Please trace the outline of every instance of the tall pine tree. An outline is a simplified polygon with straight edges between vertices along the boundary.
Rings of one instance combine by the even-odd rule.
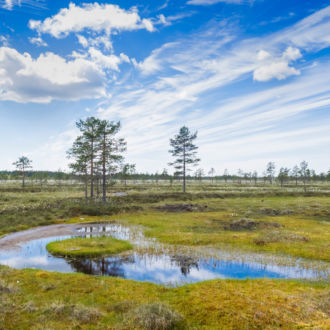
[[[183,126],[180,130],[178,134],[172,139],[170,139],[170,146],[173,148],[169,151],[175,159],[174,162],[169,163],[169,165],[174,166],[175,170],[174,176],[181,176],[183,181],[183,192],[186,193],[186,176],[191,166],[196,166],[200,160],[200,159],[196,157],[198,147],[192,143],[197,137],[197,132],[191,133],[187,127]]]
[[[82,132],[81,140],[81,144],[82,142],[86,148],[86,153],[89,158],[90,182],[90,197],[93,198],[94,196],[94,180],[95,164],[97,153],[97,145],[99,137],[99,132],[100,120],[94,117],[89,117],[85,120],[79,120],[76,124],[77,128]]]
[[[120,128],[120,122],[115,123],[107,120],[102,120],[99,125],[99,139],[98,148],[100,155],[99,164],[101,165],[102,177],[102,198],[104,202],[106,201],[107,179],[107,173],[114,170],[122,161],[124,157],[120,154],[126,150],[126,142],[121,138],[116,138],[115,135],[119,132]]]
[[[74,161],[70,166],[76,174],[85,176],[85,196],[87,197],[88,178],[90,182],[90,197],[94,198],[94,180],[97,179],[97,197],[99,194],[99,186],[100,178],[102,181],[102,200],[106,202],[107,178],[108,174],[118,167],[118,164],[122,162],[123,156],[120,154],[126,150],[126,143],[124,139],[115,137],[115,135],[120,131],[120,122],[115,123],[111,121],[103,120],[94,117],[90,117],[85,120],[79,120],[76,124],[82,134],[76,138],[72,148],[68,152],[68,157],[74,159]]]

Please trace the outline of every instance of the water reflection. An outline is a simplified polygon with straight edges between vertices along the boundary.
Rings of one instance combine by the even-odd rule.
[[[68,272],[78,272],[95,275],[102,275],[167,284],[180,284],[220,278],[233,278],[237,279],[252,278],[313,278],[320,274],[310,269],[301,268],[297,266],[279,266],[275,264],[263,264],[255,262],[243,262],[231,260],[221,260],[213,258],[198,258],[180,254],[143,254],[133,253],[128,256],[120,256],[101,258],[66,258],[54,257],[47,252],[46,246],[49,242],[77,236],[86,237],[105,235],[110,235],[116,238],[130,240],[134,245],[145,246],[153,242],[146,239],[140,231],[133,231],[126,227],[116,224],[93,224],[91,225],[83,225],[77,229],[73,235],[35,239],[21,245],[21,250],[0,251],[0,263],[16,268],[38,268],[51,271]]]

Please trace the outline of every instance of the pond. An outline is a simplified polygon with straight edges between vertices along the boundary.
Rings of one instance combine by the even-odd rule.
[[[228,278],[235,279],[258,278],[316,278],[321,274],[312,268],[305,268],[296,264],[290,265],[279,265],[275,263],[264,263],[253,261],[247,261],[210,256],[196,255],[196,253],[189,253],[189,247],[184,254],[179,250],[175,253],[151,239],[144,238],[142,231],[112,223],[101,223],[99,224],[57,225],[38,228],[22,232],[11,234],[0,240],[0,264],[20,269],[25,268],[36,268],[49,271],[56,271],[65,273],[72,272],[79,272],[89,274],[111,276],[140,281],[147,281],[160,284],[179,285],[213,279],[223,279]],[[116,238],[128,240],[140,249],[132,253],[109,257],[87,258],[69,258],[55,257],[47,251],[46,246],[49,242],[75,237],[90,237],[102,235],[110,235]],[[158,245],[158,249],[151,249],[147,253],[149,247]]]

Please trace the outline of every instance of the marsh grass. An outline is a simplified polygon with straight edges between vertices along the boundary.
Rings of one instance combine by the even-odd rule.
[[[322,282],[283,280],[216,280],[170,288],[143,282],[78,274],[64,274],[34,270],[15,270],[0,266],[0,274],[4,268],[8,278],[8,284],[15,286],[18,280],[20,291],[15,294],[3,294],[0,301],[0,325],[6,329],[30,329],[39,324],[45,329],[70,329],[74,328],[91,329],[137,329],[126,325],[134,323],[139,326],[160,325],[159,330],[175,324],[180,329],[182,318],[187,329],[245,329],[272,329],[276,328],[293,329],[301,327],[319,329],[326,329],[329,324],[328,306],[330,293],[328,283]],[[39,290],[40,288],[53,284],[52,291]],[[164,321],[168,314],[170,322]]]
[[[272,231],[264,233],[263,233],[258,237],[254,240],[255,244],[260,245],[265,245],[271,243],[286,242],[309,242],[310,240],[311,239],[307,236],[301,235],[295,233],[276,230],[277,231]]]
[[[329,228],[330,214],[330,185],[310,185],[306,195],[301,187],[287,186],[282,189],[278,187],[229,184],[188,184],[189,194],[180,194],[180,185],[176,182],[172,187],[168,184],[137,184],[129,183],[126,187],[119,185],[114,189],[127,192],[127,197],[114,197],[107,203],[103,205],[96,200],[85,202],[82,197],[82,192],[68,187],[45,189],[28,189],[24,192],[16,187],[0,187],[0,236],[11,232],[53,223],[114,220],[120,223],[143,227],[145,235],[162,243],[171,244],[174,250],[216,249],[261,253],[270,258],[283,255],[312,260],[318,263],[323,260],[326,267],[330,259],[330,232]],[[268,280],[215,280],[173,288],[121,279],[76,274],[62,274],[28,269],[16,270],[0,266],[0,329],[30,329],[34,327],[42,329],[104,328],[125,329],[126,321],[134,319],[137,311],[146,310],[146,305],[157,303],[163,304],[182,315],[188,329],[220,329],[248,329],[301,328],[330,329],[329,313],[329,282],[320,281]],[[281,225],[277,228],[263,226],[248,230],[225,230],[224,226],[243,218]],[[154,210],[158,206],[177,203],[207,205],[207,209],[202,212],[168,212],[164,210]],[[269,241],[265,245],[257,245],[254,240],[267,237]]]
[[[47,245],[47,250],[54,255],[58,255],[70,257],[86,257],[107,256],[111,255],[116,254],[133,249],[133,246],[127,241],[116,239],[112,237],[108,236],[100,236],[102,237],[83,238],[79,237],[77,238],[73,238],[60,241],[56,241],[52,242]]]

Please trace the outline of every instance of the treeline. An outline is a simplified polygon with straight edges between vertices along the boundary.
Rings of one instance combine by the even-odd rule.
[[[281,167],[278,171],[274,162],[269,162],[262,174],[255,171],[245,172],[240,169],[232,173],[226,168],[222,174],[217,173],[216,169],[212,168],[206,172],[201,168],[197,168],[200,159],[197,154],[198,147],[194,142],[197,137],[197,132],[192,133],[186,126],[181,127],[177,135],[169,140],[170,148],[169,152],[174,160],[167,165],[174,167],[174,174],[169,174],[166,168],[159,173],[138,173],[134,164],[125,163],[123,154],[126,150],[126,143],[124,139],[118,136],[121,127],[120,122],[102,120],[95,117],[89,117],[84,120],[77,121],[76,125],[80,132],[67,154],[70,161],[69,167],[71,171],[67,173],[61,170],[55,171],[32,171],[32,160],[22,155],[14,164],[16,171],[0,171],[0,181],[21,179],[23,189],[27,178],[31,182],[39,182],[41,186],[49,180],[55,181],[60,185],[65,181],[80,182],[84,184],[85,198],[101,197],[106,202],[108,186],[114,184],[120,179],[126,186],[128,180],[139,181],[150,181],[157,182],[166,180],[171,183],[178,180],[182,181],[182,190],[186,193],[186,181],[195,180],[201,182],[207,180],[214,182],[228,182],[240,184],[244,183],[255,184],[277,183],[282,186],[293,182],[297,185],[302,182],[305,190],[307,184],[313,181],[330,181],[330,170],[326,173],[318,173],[309,167],[307,162],[303,161],[292,168]]]
[[[240,173],[230,174],[230,172],[220,175],[209,175],[202,168],[192,174],[187,175],[187,180],[204,181],[244,183],[270,182],[269,178],[266,174],[255,175],[256,172],[251,172],[240,171]],[[115,173],[111,175],[111,179],[124,183],[128,181],[148,181],[157,182],[162,181],[180,180],[180,177],[168,173],[166,169],[162,171],[153,173],[131,172],[126,171],[127,165],[135,167],[134,164],[124,164],[126,168],[125,169],[121,168]],[[31,170],[24,173],[29,182],[42,183],[46,183],[49,181],[60,182],[80,180],[82,177],[71,172],[57,171],[35,171]],[[289,182],[297,183],[302,182],[303,178],[300,174],[295,171],[289,170],[290,171],[285,170],[274,176],[272,181],[281,184]],[[330,181],[330,170],[326,172],[317,173],[313,170],[308,170],[307,173],[306,178],[308,182],[325,182]],[[0,172],[0,181],[21,180],[23,174],[19,171],[11,171],[5,170]]]

